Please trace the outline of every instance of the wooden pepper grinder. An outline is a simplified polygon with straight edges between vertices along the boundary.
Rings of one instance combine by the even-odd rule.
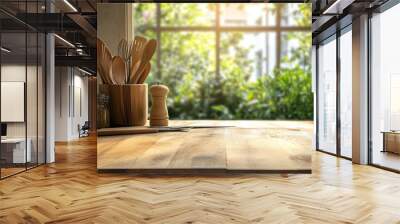
[[[152,96],[152,104],[150,116],[150,126],[168,126],[168,118],[169,120],[167,105],[166,103],[167,95],[169,91],[168,87],[164,85],[154,85],[150,87],[150,91]]]

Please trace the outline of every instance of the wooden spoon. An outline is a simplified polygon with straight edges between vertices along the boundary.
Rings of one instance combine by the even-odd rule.
[[[126,78],[125,73],[126,75],[126,71],[124,59],[120,56],[114,56],[112,60],[111,71],[112,76],[113,80],[115,83],[120,85],[125,84]]]
[[[133,80],[134,83],[138,83],[139,77],[140,79],[139,75],[142,74],[147,62],[148,64],[154,54],[157,46],[157,41],[154,39],[152,39],[147,42],[145,47],[143,51],[143,55],[141,61],[140,59],[140,64],[138,69]]]
[[[103,72],[105,72],[104,77],[106,81],[106,84],[116,84],[113,82],[112,75],[110,72],[112,61],[112,57],[110,52],[106,45],[105,44],[103,49],[102,56],[102,64],[101,64]]]
[[[148,62],[145,67],[142,74],[140,74],[137,84],[143,84],[148,76],[151,69],[151,64],[152,63]]]

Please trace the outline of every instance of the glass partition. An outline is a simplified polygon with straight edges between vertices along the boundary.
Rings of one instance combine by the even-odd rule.
[[[26,170],[26,163],[31,161],[30,141],[27,141],[27,131],[25,107],[27,71],[26,60],[27,56],[26,47],[26,32],[14,32],[12,33],[1,33],[1,40],[2,53],[1,62],[1,121],[2,125],[1,154],[2,165],[1,172],[2,178]]]
[[[336,92],[336,78],[337,74],[336,67],[336,36],[334,36],[325,43],[319,44],[318,53],[318,116],[318,148],[323,151],[336,154]]]
[[[8,23],[0,22],[0,45],[1,49],[0,66],[0,88],[1,92],[0,103],[1,136],[0,153],[0,178],[4,178],[37,166],[37,165],[45,163],[45,60],[46,56],[45,49],[45,35],[26,24],[10,16],[0,12],[0,18]],[[19,13],[34,13],[43,11],[44,1],[37,1],[28,3],[20,1],[15,9]],[[13,4],[9,5],[2,2],[0,6],[13,6]]]

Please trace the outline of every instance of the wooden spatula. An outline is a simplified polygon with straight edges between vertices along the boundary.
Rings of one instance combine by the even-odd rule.
[[[146,64],[148,64],[154,54],[155,51],[157,46],[157,41],[153,39],[152,39],[147,42],[145,47],[143,51],[143,55],[140,61],[140,64],[138,69],[133,80],[134,83],[138,83],[139,77],[140,79],[139,75],[143,73],[143,71],[145,68]]]
[[[151,64],[152,63],[148,62],[145,67],[142,73],[143,74],[140,74],[137,84],[143,84],[148,76],[151,69]]]
[[[133,84],[137,84],[134,81],[134,80],[136,76],[135,73],[136,75],[137,70],[139,67],[141,63],[142,62],[138,61],[134,64],[132,64],[131,71],[131,75],[129,81],[128,79],[128,83]]]
[[[102,66],[103,61],[102,58],[103,58],[104,44],[98,37],[97,39],[97,69],[102,82],[106,84],[107,82],[107,80],[105,76],[105,73]]]
[[[126,75],[125,77],[126,72],[124,59],[120,56],[114,56],[112,60],[111,72],[113,79],[115,83],[120,85],[125,84]]]
[[[143,37],[139,36],[135,36],[132,46],[131,55],[131,68],[130,77],[128,77],[128,80],[131,80],[132,76],[134,76],[136,73],[138,67],[135,68],[135,65],[141,60],[144,48],[147,42],[147,39]]]

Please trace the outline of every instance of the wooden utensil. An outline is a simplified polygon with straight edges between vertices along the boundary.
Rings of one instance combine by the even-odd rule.
[[[102,66],[103,60],[102,60],[104,48],[104,44],[98,37],[97,40],[97,69],[102,82],[103,83],[107,83],[107,78],[106,80],[104,69],[103,71]]]
[[[125,61],[130,60],[131,55],[132,51],[132,46],[126,39],[122,39],[119,44],[118,47],[118,53]]]
[[[137,84],[134,81],[134,80],[136,76],[135,73],[136,75],[137,70],[139,67],[141,63],[140,60],[138,61],[134,64],[132,64],[131,70],[131,74],[130,72],[131,76],[129,78],[128,83],[131,84]]]
[[[104,58],[105,44],[100,39],[99,42],[99,46],[98,51],[97,53],[99,57],[98,58],[99,67],[102,78],[105,84],[109,83],[108,82],[108,78],[107,80],[106,74],[103,68],[104,68],[103,64],[104,62]]]
[[[100,76],[104,84],[113,84],[113,80],[111,79],[110,70],[112,59],[111,54],[107,47],[105,43],[99,39],[97,39],[97,64]]]
[[[112,74],[112,77],[115,83],[120,85],[125,84],[126,75],[126,71],[124,59],[120,56],[114,56],[112,60],[112,64],[110,74]]]
[[[130,76],[130,69],[132,50],[132,43],[129,43],[127,40],[123,39],[119,42],[118,49],[119,54],[123,59],[125,63],[125,83],[129,82],[128,81],[128,77]]]
[[[157,46],[157,41],[154,39],[150,39],[146,44],[145,49],[144,47],[142,58],[141,57],[139,68],[138,68],[136,73],[134,79],[133,78],[134,83],[138,83],[140,73],[141,75],[147,63],[149,63],[149,62],[154,54]]]
[[[148,62],[145,67],[142,74],[139,75],[138,83],[136,84],[143,84],[148,76],[151,69],[151,64],[152,63]]]
[[[110,73],[110,70],[112,62],[112,57],[110,52],[106,45],[104,43],[104,46],[102,50],[101,65],[102,69],[104,73],[104,79],[106,80],[106,84],[115,84]]]
[[[131,80],[133,75],[137,73],[136,72],[138,67],[135,67],[136,64],[141,60],[144,48],[146,46],[147,40],[146,38],[139,36],[135,36],[132,46],[131,55],[131,68],[130,77],[128,77],[128,80]]]

